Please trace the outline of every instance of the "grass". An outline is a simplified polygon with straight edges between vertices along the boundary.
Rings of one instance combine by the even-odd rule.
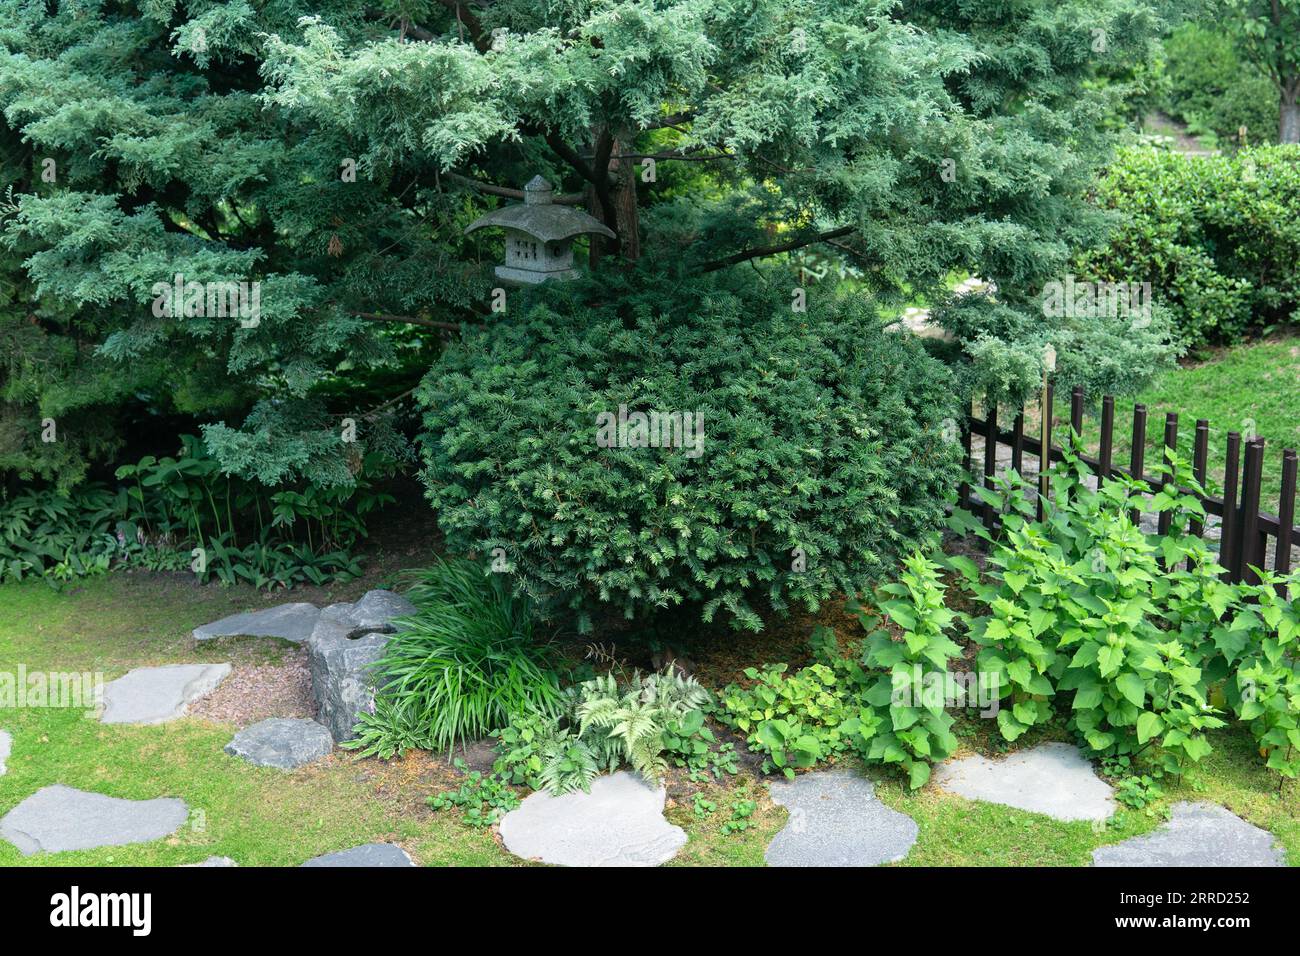
[[[1300,336],[1289,335],[1217,351],[1201,362],[1185,365],[1162,376],[1155,384],[1137,396],[1115,400],[1114,463],[1127,467],[1132,446],[1132,412],[1136,403],[1147,406],[1146,471],[1150,476],[1161,459],[1166,413],[1179,414],[1179,452],[1190,462],[1197,419],[1209,422],[1209,474],[1214,493],[1222,493],[1227,434],[1232,431],[1255,434],[1267,441],[1261,490],[1264,510],[1277,514],[1281,483],[1282,449],[1300,449]],[[1099,444],[1100,396],[1088,396],[1098,404],[1086,411],[1083,438],[1090,453],[1095,455]],[[1061,444],[1070,420],[1070,395],[1057,394],[1053,430],[1053,444]],[[1036,408],[1026,413],[1027,431],[1036,436]]]
[[[455,775],[438,756],[417,752],[395,761],[357,760],[342,752],[292,773],[253,767],[222,753],[235,728],[189,718],[154,727],[105,726],[76,710],[29,708],[0,711],[0,725],[15,737],[7,775],[0,776],[0,816],[42,786],[59,783],[124,798],[181,797],[191,809],[191,821],[171,837],[150,843],[29,857],[0,840],[0,865],[173,865],[198,862],[212,855],[232,857],[242,865],[292,866],[313,856],[372,841],[397,842],[423,865],[523,865],[498,845],[492,831],[468,827],[454,811],[434,812],[424,805],[428,795],[451,787]],[[1066,823],[1005,807],[967,801],[929,788],[913,794],[879,768],[869,771],[881,800],[917,820],[920,837],[903,865],[1087,865],[1091,848],[1152,829],[1176,800],[1211,800],[1276,834],[1294,865],[1300,865],[1300,806],[1294,785],[1279,794],[1278,779],[1263,768],[1248,735],[1238,728],[1215,734],[1215,753],[1148,812],[1125,811],[1099,832],[1087,823]],[[57,593],[40,583],[0,585],[0,666],[5,670],[103,670],[107,680],[138,665],[199,660],[276,660],[285,647],[277,641],[238,639],[194,645],[187,633],[200,622],[268,600],[251,590],[202,588],[164,577],[115,574]],[[692,787],[672,787],[665,815],[690,837],[672,865],[761,866],[765,848],[787,819],[786,811],[770,801],[766,781],[742,775],[705,786],[705,797],[717,806],[713,814],[695,814]],[[994,752],[985,722],[963,721],[963,742],[970,751]],[[750,828],[732,834],[722,830],[741,799],[756,801]],[[338,594],[293,595],[293,599],[350,600],[376,581],[354,582]]]

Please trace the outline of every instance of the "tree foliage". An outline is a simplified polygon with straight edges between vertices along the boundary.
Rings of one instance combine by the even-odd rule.
[[[553,2],[164,0],[62,4],[0,0],[0,148],[11,204],[5,217],[0,328],[7,360],[0,373],[0,465],[30,475],[78,474],[87,459],[106,457],[157,415],[195,421],[225,468],[272,483],[300,475],[324,484],[350,481],[338,421],[357,416],[363,444],[384,440],[380,419],[365,416],[413,387],[451,327],[482,324],[500,250],[496,237],[464,239],[464,226],[538,172],[585,201],[619,236],[587,252],[600,273],[643,261],[695,273],[779,262],[781,254],[812,245],[858,270],[861,292],[887,303],[919,295],[940,302],[954,270],[994,279],[1000,306],[1030,316],[1039,288],[1106,224],[1083,195],[1110,142],[1105,117],[1119,92],[1092,77],[1145,56],[1159,22],[1149,5],[1129,0],[975,2],[971,0],[557,0]],[[261,319],[254,328],[223,317],[153,315],[150,290],[178,273],[195,281],[260,281]],[[44,417],[61,424],[58,448],[39,441]],[[1002,342],[1032,366],[1031,347]]]

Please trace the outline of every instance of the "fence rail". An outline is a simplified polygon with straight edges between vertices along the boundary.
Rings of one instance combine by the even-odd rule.
[[[1227,433],[1223,496],[1197,495],[1208,514],[1222,518],[1219,558],[1230,581],[1255,580],[1249,566],[1267,568],[1270,551],[1274,570],[1285,573],[1292,569],[1291,547],[1300,545],[1300,528],[1296,527],[1297,453],[1293,448],[1282,451],[1281,491],[1276,514],[1265,511],[1261,492],[1266,443],[1262,437],[1244,440],[1239,432]],[[1037,461],[1040,473],[1044,470],[1041,438],[1026,433],[1024,409],[1017,414],[1009,431],[999,426],[996,404],[990,404],[983,420],[970,413],[963,434],[966,472],[972,475],[972,435],[984,437],[982,474],[985,487],[991,488],[997,470],[999,445],[1011,449],[1011,468],[1022,474],[1026,454]],[[1143,482],[1153,494],[1170,479],[1146,474],[1147,408],[1140,403],[1133,408],[1132,445],[1128,467],[1114,463],[1115,399],[1104,395],[1100,415],[1100,438],[1097,456],[1080,456],[1100,482],[1122,474]],[[1192,460],[1195,479],[1204,486],[1208,472],[1210,423],[1205,419],[1196,420]],[[982,501],[964,481],[959,492],[959,503],[993,527],[1000,521],[996,509]],[[1085,409],[1085,393],[1077,386],[1071,393],[1070,430],[1082,435]],[[1180,415],[1170,412],[1165,417],[1163,447],[1177,448]],[[1053,418],[1049,413],[1045,429],[1051,462],[1063,460],[1063,449],[1052,443]],[[1170,530],[1168,512],[1159,514],[1157,529],[1162,534]],[[1048,384],[1046,410],[1054,410],[1054,388]],[[1206,529],[1199,521],[1190,530],[1202,536]]]

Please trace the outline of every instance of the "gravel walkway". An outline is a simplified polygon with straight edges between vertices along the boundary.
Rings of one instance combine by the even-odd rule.
[[[192,717],[243,727],[271,717],[304,718],[314,719],[316,715],[306,651],[302,649],[286,655],[280,664],[237,664],[230,675],[213,693],[190,706],[189,713]]]

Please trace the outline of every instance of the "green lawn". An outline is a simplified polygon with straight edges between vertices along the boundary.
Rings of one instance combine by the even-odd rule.
[[[8,773],[0,778],[0,815],[42,786],[59,783],[125,798],[181,797],[192,807],[191,822],[172,837],[155,843],[23,858],[9,843],[0,841],[0,865],[171,865],[197,862],[211,855],[231,856],[242,865],[295,865],[312,856],[371,841],[397,841],[424,865],[511,865],[519,862],[500,848],[491,831],[471,829],[450,813],[434,813],[424,806],[425,797],[445,786],[450,774],[441,760],[419,753],[387,765],[338,752],[323,762],[291,773],[254,768],[221,752],[234,728],[188,718],[155,727],[104,726],[77,710],[21,709],[0,712],[0,725],[15,737]],[[241,589],[227,591],[147,576],[115,574],[57,593],[37,582],[0,586],[0,667],[34,670],[103,670],[108,680],[135,665],[198,660],[273,660],[284,651],[279,642],[232,639],[196,648],[187,636],[192,626],[233,610],[279,600]],[[908,794],[895,779],[873,772],[882,801],[916,818],[921,836],[903,865],[1085,865],[1091,848],[1151,829],[1160,822],[1160,813],[1123,812],[1116,823],[1097,832],[1088,824],[1058,822],[1042,816],[956,798],[931,789]],[[740,775],[706,789],[718,810],[697,819],[692,794],[676,789],[666,815],[691,837],[674,865],[761,865],[765,846],[785,822],[786,811],[770,803],[764,781]],[[1216,735],[1216,752],[1159,807],[1180,799],[1211,799],[1278,835],[1293,864],[1300,864],[1300,811],[1294,787],[1279,795],[1277,778],[1264,771],[1247,735],[1233,730]],[[751,829],[738,833],[721,832],[735,802],[742,798],[758,802]],[[348,599],[376,582],[361,580],[333,595],[304,594],[315,601]],[[988,752],[987,728],[965,724],[967,746]]]
[[[1185,366],[1166,374],[1153,386],[1136,397],[1116,400],[1114,459],[1117,465],[1127,466],[1132,445],[1132,409],[1137,402],[1148,406],[1146,466],[1149,475],[1160,460],[1166,412],[1179,413],[1179,448],[1190,461],[1196,421],[1203,418],[1209,421],[1209,472],[1217,494],[1222,488],[1227,432],[1252,432],[1267,441],[1262,489],[1265,510],[1277,514],[1283,449],[1300,449],[1300,336],[1289,336],[1223,350],[1200,363]],[[1070,395],[1057,395],[1053,441],[1059,444],[1070,419]],[[1097,452],[1100,407],[1086,411],[1084,439],[1091,452]]]

